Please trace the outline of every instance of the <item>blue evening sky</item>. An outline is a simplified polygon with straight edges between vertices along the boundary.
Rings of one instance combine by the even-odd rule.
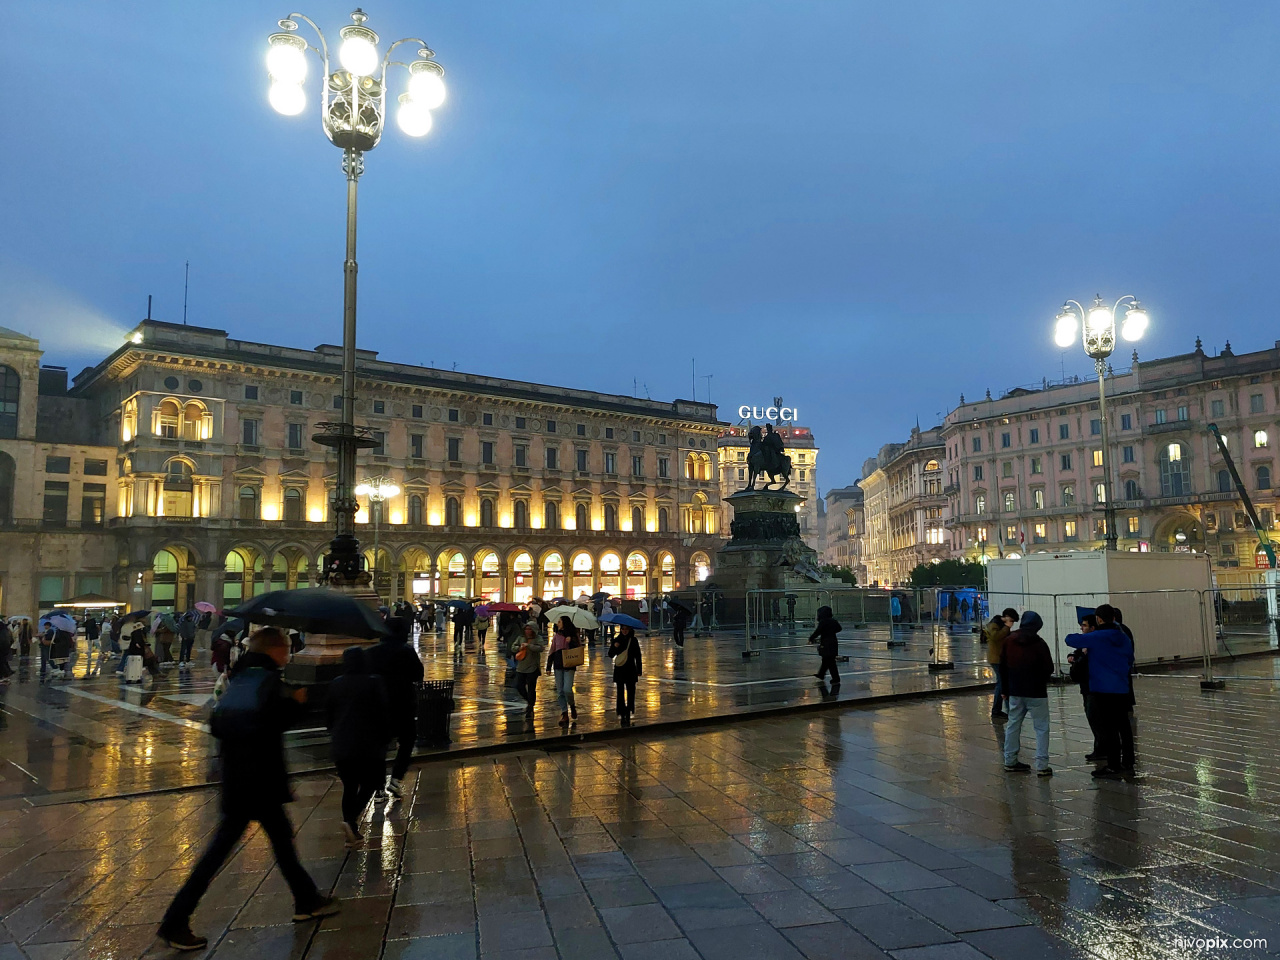
[[[1090,369],[1078,347],[1064,355],[1051,344],[1052,319],[1063,298],[1138,293],[1152,312],[1143,357],[1187,352],[1198,334],[1213,351],[1229,338],[1237,352],[1271,346],[1276,286],[1280,5],[1257,2],[804,2],[423,2],[369,0],[370,25],[386,39],[423,35],[447,69],[450,95],[425,141],[409,140],[392,123],[361,181],[360,346],[408,361],[547,382],[666,399],[691,395],[691,358],[726,420],[740,403],[766,403],[777,394],[798,407],[823,448],[822,489],[854,480],[865,457],[953,407],[959,398]],[[9,52],[2,69],[10,101],[0,239],[0,323],[42,337],[47,361],[79,369],[114,347],[154,293],[156,318],[181,321],[183,260],[191,260],[190,323],[226,328],[233,336],[304,346],[340,341],[344,179],[314,112],[282,118],[266,104],[265,39],[289,8],[258,2],[42,2],[6,5]],[[351,8],[331,0],[310,0],[303,10],[334,35]],[[311,62],[309,94],[314,105],[319,64]]]

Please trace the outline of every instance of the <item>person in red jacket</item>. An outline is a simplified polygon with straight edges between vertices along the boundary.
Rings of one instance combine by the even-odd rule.
[[[1032,610],[1022,613],[1020,627],[1005,638],[1000,661],[1009,702],[1004,749],[1004,770],[1012,772],[1027,772],[1033,767],[1019,761],[1020,739],[1023,718],[1030,714],[1036,737],[1035,771],[1042,777],[1052,776],[1053,772],[1048,763],[1049,715],[1047,696],[1047,682],[1054,672],[1055,666],[1050,649],[1037,632],[1043,625],[1043,619]]]

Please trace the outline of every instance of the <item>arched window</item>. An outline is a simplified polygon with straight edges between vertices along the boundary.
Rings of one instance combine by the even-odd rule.
[[[287,488],[284,495],[284,520],[294,522],[299,522],[303,520],[303,499],[302,492],[296,488]]]
[[[1256,470],[1257,488],[1261,490],[1270,489],[1272,485],[1271,478],[1271,470],[1269,466],[1258,466]]]
[[[1180,442],[1172,442],[1162,449],[1159,458],[1161,478],[1161,493],[1164,497],[1189,495],[1191,491],[1188,451]]]
[[[408,522],[412,525],[423,525],[423,500],[421,496],[416,494],[410,496],[408,502]]]
[[[256,487],[246,485],[241,487],[239,493],[239,518],[243,520],[259,520],[258,492]]]
[[[559,506],[557,502],[553,501],[547,501],[544,506],[544,527],[547,529],[558,529],[560,525],[559,514]]]
[[[18,416],[20,393],[20,377],[17,371],[7,366],[0,366],[0,438],[10,439],[17,437],[18,427]]]
[[[522,500],[518,500],[514,502],[513,511],[513,526],[517,529],[527,529],[529,525],[528,510],[528,505],[526,501]]]
[[[669,533],[669,513],[668,508],[664,507],[658,509],[658,531],[662,533]]]
[[[1139,489],[1136,479],[1126,479],[1124,488],[1125,492],[1124,499],[1130,501],[1139,499]]]
[[[1233,486],[1229,471],[1225,469],[1217,471],[1217,489],[1219,493],[1230,493]]]
[[[640,506],[634,506],[631,513],[632,527],[632,532],[641,532],[645,531],[644,511]]]
[[[613,531],[617,530],[617,507],[611,503],[604,506],[604,529],[608,531]]]
[[[165,438],[177,438],[181,416],[181,409],[177,401],[173,399],[165,399],[158,406],[156,411],[155,428],[156,435]]]
[[[447,497],[445,505],[445,523],[449,526],[455,526],[459,525],[461,521],[459,500],[455,497]]]
[[[686,458],[685,464],[686,468],[686,479],[694,480],[698,478],[698,460],[697,455],[693,453],[689,453]]]
[[[585,503],[578,503],[575,508],[575,520],[576,530],[583,531],[590,529],[588,519],[588,511]]]
[[[926,471],[936,471],[940,470],[940,463],[936,460],[930,460],[925,464],[924,469]]]
[[[0,451],[0,522],[7,522],[13,520],[13,510],[15,467],[15,461],[7,454]]]
[[[494,508],[493,501],[488,498],[482,498],[480,505],[480,526],[487,528],[494,526]]]

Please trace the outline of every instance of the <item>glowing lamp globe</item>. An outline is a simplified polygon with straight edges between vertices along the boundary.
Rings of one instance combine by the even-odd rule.
[[[301,38],[291,34],[275,34],[270,39],[271,44],[266,59],[267,69],[272,80],[289,84],[300,84],[306,79],[307,67],[304,49],[306,44]]]
[[[1088,333],[1095,336],[1103,334],[1113,322],[1112,312],[1103,305],[1095,304],[1088,312],[1085,326]]]
[[[339,60],[343,68],[356,77],[372,76],[378,66],[377,34],[367,28],[356,25],[343,27],[340,33],[342,40],[339,50]]]
[[[399,99],[400,105],[397,111],[397,122],[402,132],[411,137],[423,137],[432,129],[433,119],[429,109],[422,104],[412,99],[410,94],[405,93]]]
[[[440,67],[432,61],[419,60],[410,65],[410,76],[408,91],[410,99],[428,109],[435,109],[442,105],[446,97],[446,90]]]
[[[287,116],[293,116],[302,112],[306,104],[305,92],[300,84],[277,81],[272,83],[269,93],[269,102],[276,111]]]
[[[1057,346],[1063,348],[1069,347],[1075,339],[1077,334],[1077,320],[1074,313],[1065,310],[1056,318],[1054,339]]]
[[[1124,340],[1131,342],[1140,340],[1147,328],[1149,322],[1148,313],[1136,304],[1127,311],[1122,325],[1121,333]]]

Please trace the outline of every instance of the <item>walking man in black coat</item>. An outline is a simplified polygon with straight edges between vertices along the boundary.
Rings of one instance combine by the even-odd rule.
[[[366,651],[369,672],[382,676],[387,689],[393,736],[398,742],[398,749],[385,788],[387,793],[398,799],[403,795],[402,782],[408,768],[416,737],[417,686],[424,678],[423,666],[417,654],[408,643],[410,628],[408,620],[392,617],[385,622],[392,634]]]
[[[836,658],[838,654],[838,634],[842,629],[842,625],[835,619],[830,606],[823,606],[818,609],[816,627],[810,638],[810,643],[816,643],[821,657],[820,669],[815,677],[822,682],[829,670],[831,677],[831,686],[833,690],[840,686],[841,681]]]
[[[207,888],[252,821],[257,820],[270,840],[278,866],[292,891],[295,907],[294,922],[302,922],[339,913],[338,899],[322,895],[298,859],[293,843],[293,830],[283,805],[293,800],[284,755],[283,732],[299,715],[306,691],[287,690],[279,673],[289,658],[289,642],[283,631],[269,627],[253,633],[248,651],[236,663],[231,680],[211,719],[211,733],[221,741],[221,823],[202,857],[169,906],[157,935],[172,948],[198,951],[208,946],[207,938],[192,934],[189,919]]]
[[[391,734],[390,710],[384,679],[380,676],[369,672],[366,651],[360,647],[351,647],[343,652],[344,672],[329,687],[325,703],[331,742],[331,754],[343,785],[342,810],[342,826],[346,845],[352,849],[360,844],[359,820],[374,793],[382,786],[385,773],[386,744]]]

